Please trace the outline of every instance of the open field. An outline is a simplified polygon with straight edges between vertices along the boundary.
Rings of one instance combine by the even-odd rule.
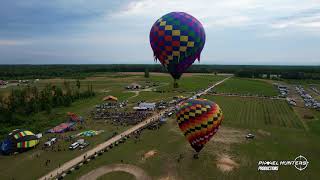
[[[88,100],[81,100],[73,103],[71,107],[64,107],[53,109],[52,113],[48,115],[47,113],[42,112],[28,117],[21,125],[12,127],[10,126],[3,126],[0,131],[0,137],[13,129],[26,127],[35,132],[45,130],[66,120],[66,112],[73,112],[82,116],[87,117],[89,111],[92,110],[93,106],[101,102],[101,100],[104,96],[111,95],[118,97],[120,101],[128,99],[132,104],[142,100],[153,101],[168,98],[178,95],[187,95],[194,90],[189,87],[193,86],[193,81],[197,80],[197,76],[189,76],[187,80],[183,80],[184,85],[178,90],[185,92],[181,94],[179,91],[173,91],[172,79],[168,76],[152,76],[147,79],[140,75],[126,75],[121,73],[117,74],[105,73],[98,76],[89,77],[80,81],[82,90],[86,90],[91,83],[94,90],[98,95]],[[135,82],[144,85],[148,82],[157,83],[160,88],[166,88],[169,92],[164,93],[154,92],[140,92],[138,96],[130,99],[128,98],[134,96],[134,93],[127,90],[124,87],[131,83]],[[30,85],[39,87],[40,89],[44,88],[48,83],[56,86],[63,86],[65,80],[74,84],[76,80],[72,79],[45,79]],[[209,82],[214,82],[222,79],[224,77],[214,77],[213,75],[212,79],[199,77],[198,87],[207,87]],[[8,95],[12,88],[22,88],[23,86],[16,86],[2,89],[1,95]]]
[[[313,160],[320,157],[315,150],[320,148],[318,143],[314,144],[319,136],[311,135],[300,129],[275,127],[257,126],[251,130],[251,128],[235,128],[229,125],[232,120],[226,117],[225,121],[217,135],[206,146],[200,154],[200,159],[196,160],[192,158],[193,151],[179,130],[174,120],[171,120],[157,131],[144,131],[139,142],[135,144],[132,139],[120,146],[109,151],[90,163],[84,167],[67,176],[66,179],[76,179],[96,168],[107,164],[120,163],[122,159],[124,163],[136,165],[142,168],[151,176],[155,179],[167,178],[178,179],[268,179],[272,178],[279,179],[296,179],[307,177],[314,180],[318,175],[317,170],[320,166],[320,162]],[[305,155],[311,163],[306,170],[301,172],[292,167],[281,167],[280,172],[257,172],[257,162],[260,160],[280,160],[285,159],[292,160],[300,154]],[[222,172],[217,166],[220,158],[224,154],[228,155],[237,165],[232,172],[226,173]],[[252,132],[257,135],[256,139],[251,141],[246,141],[243,136],[248,132]],[[143,159],[144,154],[151,150],[156,150],[157,154],[147,159]],[[178,162],[179,155],[181,154],[183,158]]]
[[[201,152],[199,160],[193,159],[194,152],[181,133],[173,117],[158,130],[144,130],[138,140],[131,138],[124,143],[110,150],[67,176],[66,179],[76,179],[89,172],[102,166],[121,163],[135,165],[141,168],[154,179],[193,179],[299,179],[318,179],[320,163],[316,160],[320,159],[320,145],[318,141],[320,137],[320,112],[311,111],[318,118],[305,122],[311,131],[305,129],[299,116],[285,101],[277,100],[214,96],[206,95],[205,98],[215,101],[220,105],[225,115],[225,119],[219,131]],[[31,116],[24,126],[41,133],[40,127],[46,129],[66,120],[66,112],[71,111],[85,117],[86,123],[81,130],[64,134],[65,135],[75,134],[83,130],[105,130],[105,132],[95,137],[86,138],[90,143],[88,149],[106,140],[114,132],[121,132],[128,128],[114,125],[100,121],[93,121],[89,115],[95,105],[101,103],[102,96],[111,95],[117,96],[121,100],[128,100],[131,106],[142,99],[149,102],[172,98],[177,95],[189,95],[198,90],[203,89],[226,76],[202,75],[194,75],[183,76],[179,83],[179,88],[173,90],[171,77],[162,75],[152,75],[147,79],[139,74],[114,74],[102,73],[97,76],[89,77],[81,80],[81,88],[86,88],[87,84],[92,84],[97,93],[96,97],[73,103],[71,107],[65,108],[54,108],[51,114],[43,112]],[[79,155],[83,151],[43,151],[39,145],[36,149],[12,156],[0,156],[0,179],[35,179],[56,168],[61,164]],[[270,96],[277,95],[276,89],[269,83],[257,80],[232,78],[215,88],[219,92],[260,94]],[[292,167],[280,167],[279,172],[257,172],[257,161],[262,160],[292,160],[300,154],[306,157],[310,163],[307,169],[301,172]],[[129,92],[123,87],[133,82],[145,85],[148,81],[157,83],[160,87],[155,87],[155,91],[141,91],[136,97],[134,92]],[[121,172],[114,172],[105,175],[99,179],[133,179],[132,175]],[[42,87],[49,83],[63,86],[64,79],[45,79],[36,84]],[[243,137],[248,133],[254,133],[257,137],[252,140],[247,140]],[[57,144],[63,149],[67,148],[70,142],[61,141]],[[223,171],[222,165],[233,167],[229,172]],[[7,132],[17,127],[4,127],[2,131]],[[48,159],[52,160],[50,164],[46,167],[44,162]],[[45,135],[41,143],[47,138],[53,135]],[[146,156],[151,151],[156,153]],[[75,82],[75,80],[69,79],[68,81]],[[39,119],[35,123],[33,119]],[[178,161],[179,156],[183,157]]]
[[[282,100],[256,99],[248,99],[236,97],[218,97],[220,96],[210,97],[205,97],[219,104],[223,110],[225,117],[230,121],[224,122],[229,125],[246,128],[261,128],[265,126],[283,127],[292,128],[303,128],[299,119],[290,106],[288,106],[287,102]]]
[[[272,84],[264,81],[251,79],[245,79],[233,77],[233,78],[222,84],[216,88],[214,90],[219,93],[232,93],[245,94],[260,95],[271,96],[275,96],[278,94],[276,88],[274,88]]]
[[[115,126],[110,124],[106,124],[102,122],[95,122],[90,117],[90,111],[93,110],[94,106],[102,102],[102,97],[109,95],[113,95],[119,98],[120,101],[129,99],[129,103],[134,104],[138,101],[145,100],[149,102],[162,100],[163,99],[170,99],[177,95],[181,95],[181,93],[170,90],[174,88],[168,82],[172,81],[169,76],[164,79],[161,78],[163,77],[153,76],[147,79],[142,76],[136,75],[124,75],[120,74],[117,76],[108,74],[104,74],[97,77],[89,77],[81,81],[81,88],[87,88],[87,85],[92,84],[94,89],[98,93],[95,97],[84,100],[80,100],[74,103],[69,107],[54,108],[50,114],[43,112],[32,115],[20,126],[5,126],[1,128],[1,133],[6,134],[13,129],[20,128],[32,130],[34,133],[42,132],[62,122],[66,122],[66,112],[73,112],[85,118],[86,119],[86,123],[83,128],[74,132],[70,132],[63,134],[67,136],[72,134],[76,134],[81,131],[90,129],[97,130],[105,130],[105,133],[92,138],[86,138],[90,143],[89,149],[90,148],[106,140],[115,131],[119,132],[124,130],[125,127]],[[82,153],[78,151],[70,151],[67,149],[70,143],[61,141],[57,145],[66,150],[61,152],[43,151],[39,145],[35,150],[13,156],[0,156],[0,177],[4,177],[9,178],[13,177],[17,179],[32,179],[35,177],[39,177],[50,170],[56,167],[60,164]],[[140,92],[138,97],[130,98],[135,94],[132,92],[128,92],[124,87],[133,82],[136,82],[144,85],[148,81],[158,83],[159,85],[167,88],[170,92],[165,93],[153,92]],[[64,79],[44,79],[33,85],[43,88],[48,83],[59,86],[63,86]],[[192,81],[196,80],[198,76],[189,76],[190,80],[184,80],[187,84],[180,88],[185,91],[184,95],[187,95],[193,91],[187,88],[192,86]],[[207,87],[209,82],[213,83],[225,77],[213,78],[212,79],[206,78],[198,85],[202,88]],[[44,167],[45,161],[48,159],[52,160],[48,167]],[[45,135],[40,144],[43,144],[46,138],[54,136],[52,135]],[[75,84],[75,80],[69,79],[67,80]],[[22,173],[17,174],[13,173],[18,170]],[[40,154],[40,156],[36,158],[35,154]],[[6,91],[9,92],[11,88],[7,88]],[[130,108],[132,105],[128,104]],[[29,167],[33,169],[25,168]]]

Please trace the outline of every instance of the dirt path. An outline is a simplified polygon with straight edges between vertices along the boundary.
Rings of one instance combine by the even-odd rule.
[[[87,157],[89,157],[95,155],[96,153],[101,151],[105,149],[112,144],[118,141],[124,137],[144,127],[160,118],[160,117],[164,115],[165,111],[170,111],[174,109],[174,107],[168,107],[168,108],[150,117],[138,124],[132,127],[112,138],[98,145],[92,149],[89,150],[77,157],[65,163],[58,168],[55,169],[50,172],[39,179],[40,180],[44,180],[51,179],[59,175],[75,166],[83,161]],[[231,78],[232,77],[228,77],[211,86],[203,92],[197,94],[195,94],[200,96],[206,93],[216,86]]]
[[[140,91],[125,91],[127,92],[131,92],[135,94],[127,99],[129,99],[134,98],[140,95],[139,94]]]
[[[197,94],[195,95],[199,96],[203,95],[207,93],[216,86],[219,86],[217,85],[221,84],[232,77],[231,75],[230,77],[228,77],[216,83],[210,87],[208,88],[204,91]]]
[[[138,180],[151,180],[151,178],[144,170],[139,167],[133,165],[127,164],[113,164],[111,165],[103,166],[97,169],[93,170],[79,178],[79,180],[94,180],[98,178],[103,175],[111,172],[120,171],[126,172],[133,175]]]
[[[159,113],[154,115],[150,117],[144,121],[132,127],[118,135],[110,139],[109,140],[98,145],[94,148],[71,160],[60,166],[62,167],[58,168],[57,168],[47,174],[39,179],[42,180],[49,179],[54,177],[64,172],[65,171],[70,169],[80,163],[86,158],[83,157],[89,157],[94,155],[98,152],[103,150],[112,144],[135,131],[140,129],[145,126],[155,121],[161,117],[164,114],[165,110]],[[170,108],[166,110],[171,110],[171,106]]]

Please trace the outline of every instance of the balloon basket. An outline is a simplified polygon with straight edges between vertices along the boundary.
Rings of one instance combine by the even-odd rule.
[[[193,156],[194,159],[199,159],[199,153],[195,153]]]
[[[174,82],[173,87],[175,88],[179,88],[179,85],[177,81],[175,79]]]

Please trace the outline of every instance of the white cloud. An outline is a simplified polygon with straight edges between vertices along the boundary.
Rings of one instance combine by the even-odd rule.
[[[255,7],[255,0],[244,0],[232,1],[228,0],[224,1],[200,0],[196,1],[192,0],[183,0],[185,1],[177,0],[142,0],[136,1],[130,3],[124,7],[119,11],[106,18],[127,19],[144,20],[152,21],[152,23],[163,15],[170,12],[175,11],[183,11],[191,14],[201,21],[203,25],[209,27],[214,25],[225,26],[236,25],[240,25],[250,23],[251,18],[241,12],[249,11]]]
[[[314,0],[305,1],[295,0],[270,0],[266,1],[254,0],[225,0],[221,1],[211,0],[164,0],[137,0],[126,5],[119,11],[107,16],[107,18],[112,19],[124,20],[127,19],[135,22],[142,21],[152,23],[157,19],[168,12],[177,11],[183,11],[191,14],[201,21],[204,26],[208,28],[231,27],[245,27],[257,25],[262,25],[274,28],[283,28],[292,24],[292,22],[275,22],[276,19],[289,16],[293,14],[297,14],[317,8],[320,8],[320,0]],[[300,25],[302,27],[318,27],[318,23],[312,22],[306,22]]]
[[[320,11],[319,9],[319,13],[314,13],[316,14],[309,15],[306,17],[290,17],[284,20],[280,20],[272,24],[271,23],[271,27],[276,29],[293,28],[320,28]]]

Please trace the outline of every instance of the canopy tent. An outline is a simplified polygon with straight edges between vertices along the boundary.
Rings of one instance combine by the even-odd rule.
[[[110,95],[105,97],[104,96],[103,101],[111,101],[115,102],[118,101],[118,98]]]
[[[84,131],[73,136],[76,137],[81,136],[90,137],[98,135],[103,132],[105,131],[103,130],[98,131],[92,130],[87,130],[89,131]]]
[[[67,123],[62,123],[55,127],[47,131],[49,133],[62,133],[68,131],[73,130],[74,127],[76,123],[74,122],[69,122]]]
[[[68,112],[67,114],[70,118],[70,121],[79,122],[83,122],[83,118],[80,116],[79,116],[72,112]]]
[[[31,131],[25,130],[15,129],[17,130],[14,130],[9,134],[5,140],[0,143],[0,150],[2,153],[7,155],[16,152],[22,152],[27,150],[31,148],[36,146],[39,142],[39,140],[37,136],[33,133]]]

